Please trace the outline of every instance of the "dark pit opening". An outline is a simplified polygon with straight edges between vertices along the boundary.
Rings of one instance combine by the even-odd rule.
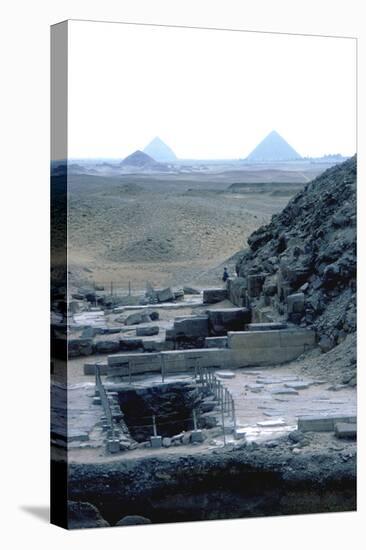
[[[155,416],[157,434],[164,437],[171,437],[184,431],[188,431],[194,429],[193,416],[193,409],[196,413],[197,423],[197,428],[212,427],[212,417],[201,416],[209,410],[214,408],[214,403],[210,404],[208,400],[210,396],[205,388],[198,388],[196,384],[186,381],[177,381],[175,382],[160,383],[153,386],[143,387],[128,387],[118,390],[118,401],[126,424],[132,437],[138,442],[147,441],[153,434],[153,416]]]

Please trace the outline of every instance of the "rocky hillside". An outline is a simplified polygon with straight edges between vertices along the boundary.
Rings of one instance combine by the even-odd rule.
[[[292,199],[281,213],[273,216],[270,224],[261,227],[248,238],[249,249],[245,250],[237,262],[236,270],[239,277],[243,277],[250,293],[248,280],[254,279],[258,292],[254,293],[254,302],[261,300],[291,321],[301,326],[311,326],[316,328],[322,350],[327,351],[344,340],[349,333],[353,333],[356,328],[356,186],[357,156],[329,169],[312,181]]]

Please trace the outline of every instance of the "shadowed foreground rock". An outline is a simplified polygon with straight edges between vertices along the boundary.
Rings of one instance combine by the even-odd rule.
[[[145,517],[137,515],[129,515],[131,516],[126,516],[124,517],[116,523],[116,526],[125,526],[136,525],[151,524],[151,520]]]
[[[68,501],[68,528],[71,529],[94,528],[99,527],[108,527],[111,525],[105,520],[104,520],[97,508],[93,505],[87,502],[82,502]]]

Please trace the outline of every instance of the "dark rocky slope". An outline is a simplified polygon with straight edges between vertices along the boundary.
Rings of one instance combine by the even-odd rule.
[[[320,345],[324,351],[328,351],[356,330],[356,186],[357,160],[355,156],[343,163],[329,169],[312,181],[292,199],[281,213],[273,216],[270,224],[259,228],[248,239],[249,249],[245,250],[237,262],[236,271],[249,295],[249,300],[254,307],[271,306],[280,315],[301,326],[309,326],[316,329]],[[300,307],[290,313],[288,295],[299,294]],[[257,290],[251,297],[248,282],[253,274]]]

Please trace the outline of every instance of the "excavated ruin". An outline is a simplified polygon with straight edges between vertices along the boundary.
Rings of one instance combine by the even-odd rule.
[[[115,526],[124,516],[144,516],[153,523],[352,510],[356,509],[356,443],[327,439],[325,444],[324,434],[292,434],[261,444],[245,443],[197,452],[160,449],[162,453],[145,456],[116,458],[110,461],[69,465],[69,497],[72,501],[90,503],[101,513],[101,520]],[[356,156],[327,170],[298,193],[281,213],[272,217],[271,223],[258,229],[248,239],[249,248],[240,254],[236,269],[238,277],[229,280],[227,292],[231,302],[241,308],[246,321],[288,323],[295,328],[311,328],[323,353],[316,361],[326,364],[328,353],[334,368],[341,366],[349,369],[348,382],[355,384],[354,334],[356,325]],[[151,434],[151,428],[142,423],[156,411],[163,412],[168,420],[174,412],[173,424],[161,422],[160,433],[167,438],[181,430],[192,429],[186,422],[194,408],[202,409],[202,397],[191,386],[162,385],[141,390],[132,387],[119,390],[118,400],[126,424],[135,440],[142,442]],[[223,321],[216,312],[196,318],[196,323],[205,326],[205,334],[222,338],[226,331]],[[174,334],[184,349],[188,337],[185,318],[176,321]],[[339,350],[339,362],[331,359]],[[118,371],[123,368],[117,364],[114,370]]]
[[[152,419],[154,417],[157,433],[168,440],[170,447],[172,437],[193,429],[193,411],[195,411],[199,427],[212,427],[212,418],[201,415],[214,409],[214,403],[207,400],[203,389],[198,389],[197,385],[182,381],[172,382],[153,384],[146,387],[126,386],[118,390],[118,401],[123,415],[123,419],[133,439],[139,443],[149,440],[153,434]]]

